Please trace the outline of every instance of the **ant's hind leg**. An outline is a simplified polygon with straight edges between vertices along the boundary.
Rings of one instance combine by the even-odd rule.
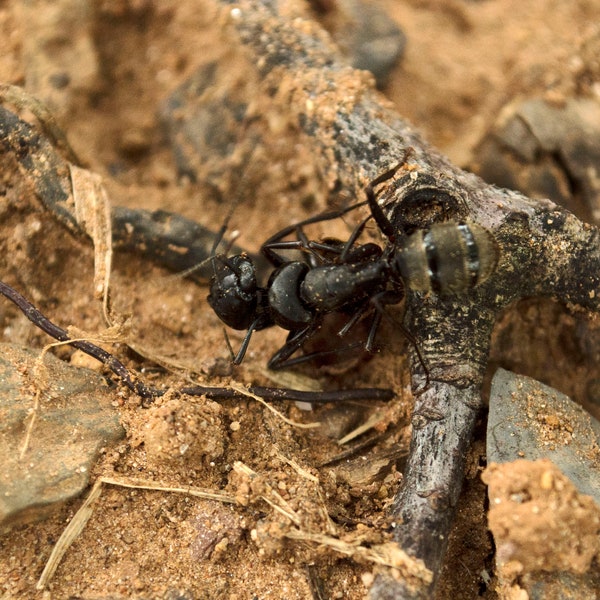
[[[310,359],[305,358],[306,355],[293,359],[289,358],[298,351],[303,345],[309,339],[320,329],[321,325],[320,320],[315,320],[304,328],[296,331],[291,331],[285,344],[272,356],[267,365],[271,369],[275,370],[284,369],[296,364],[303,362]]]
[[[425,359],[422,353],[417,340],[411,332],[406,328],[402,322],[397,320],[385,310],[385,305],[390,304],[397,304],[400,300],[397,293],[395,301],[392,295],[386,297],[384,292],[380,298],[375,297],[371,299],[371,303],[375,306],[376,312],[369,336],[370,339],[373,335],[373,343],[376,331],[383,317],[385,318],[401,331],[413,348],[423,371],[425,376],[425,382],[421,389],[415,390],[414,395],[420,395],[428,389],[430,384],[430,372]],[[377,323],[374,322],[378,315],[379,319]]]

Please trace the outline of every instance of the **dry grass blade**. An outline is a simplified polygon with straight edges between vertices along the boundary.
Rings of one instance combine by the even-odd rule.
[[[319,484],[319,479],[300,466],[296,461],[283,455],[280,451],[276,449],[276,456],[283,462],[291,466],[300,476],[313,482]]]
[[[263,484],[265,493],[260,494],[260,498],[266,502],[281,514],[297,525],[299,525],[301,521],[299,517],[286,500],[269,484],[265,482]],[[234,465],[234,470],[246,476],[251,480],[255,479],[259,474],[240,461],[236,461]]]
[[[345,436],[343,438],[339,439],[337,443],[341,446],[361,435],[374,427],[379,423],[384,420],[385,416],[381,412],[376,412],[370,416],[365,423],[362,424],[350,432]]]
[[[106,484],[135,489],[142,489],[156,491],[162,491],[172,493],[179,493],[210,500],[213,500],[225,503],[235,503],[236,501],[234,497],[218,491],[211,491],[193,487],[174,487],[155,482],[135,479],[131,479],[102,477],[100,481]]]
[[[36,585],[36,589],[43,590],[53,576],[65,553],[84,528],[93,513],[93,504],[99,498],[101,491],[102,481],[97,479],[90,493],[80,508],[76,513],[61,535],[52,551],[41,575]]]
[[[357,541],[352,543],[319,533],[312,533],[292,528],[285,533],[285,537],[306,542],[311,542],[358,560],[363,560],[399,570],[404,579],[413,578],[428,584],[432,582],[432,572],[426,568],[423,562],[410,556],[405,552],[394,542],[389,542],[368,547],[362,545]]]
[[[36,589],[43,591],[53,576],[67,550],[80,534],[92,515],[94,502],[100,497],[103,484],[135,489],[141,489],[184,494],[225,503],[235,503],[235,498],[218,491],[210,491],[198,488],[188,487],[172,487],[157,482],[120,478],[100,477],[94,484],[90,493],[80,508],[75,514],[71,521],[63,531],[52,552],[36,585]]]
[[[22,460],[27,452],[33,429],[39,411],[41,395],[47,389],[49,382],[48,372],[44,363],[44,356],[54,344],[51,344],[44,347],[35,362],[33,376],[33,380],[36,392],[35,394],[33,406],[31,409],[29,422],[28,422],[25,436],[19,457]]]
[[[293,421],[284,416],[281,412],[277,410],[266,402],[263,398],[251,392],[245,387],[234,382],[230,384],[231,389],[235,390],[241,394],[254,399],[262,404],[279,418],[289,425],[297,428],[308,429],[317,428],[321,426],[320,422],[305,423],[301,423]]]
[[[95,253],[95,270],[94,293],[103,298],[104,313],[106,321],[110,324],[108,305],[108,295],[112,258],[112,236],[110,202],[100,176],[94,173],[69,164],[71,178],[76,220],[85,231],[92,239]]]

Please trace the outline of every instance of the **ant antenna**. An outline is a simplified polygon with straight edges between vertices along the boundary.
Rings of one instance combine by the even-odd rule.
[[[208,256],[203,260],[183,270],[177,272],[164,278],[165,280],[186,278],[197,271],[203,268],[209,261],[213,263],[213,273],[214,271],[214,258],[216,254],[216,250],[223,240],[228,227],[229,222],[238,203],[234,202],[229,211],[223,224],[215,234],[215,237]],[[239,232],[234,232],[228,242],[224,253],[227,254],[239,236]]]
[[[222,241],[227,230],[229,223],[238,204],[240,200],[234,200],[231,205],[223,223],[216,234],[212,249],[211,250],[211,256],[214,256],[217,248]],[[233,241],[239,237],[239,232],[236,232],[232,239],[229,243],[226,251],[228,251],[233,243]]]

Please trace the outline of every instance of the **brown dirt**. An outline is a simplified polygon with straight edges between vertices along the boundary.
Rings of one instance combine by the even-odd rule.
[[[508,588],[524,574],[539,571],[553,572],[570,571],[574,573],[586,573],[594,560],[600,559],[600,509],[590,496],[580,495],[570,481],[547,458],[535,462],[524,460],[502,465],[492,463],[483,474],[483,480],[488,486],[490,500],[489,525],[496,543],[497,564],[504,585]],[[518,590],[520,586],[514,585],[514,592]]]
[[[284,539],[290,524],[259,497],[274,489],[298,517],[301,529],[312,534],[335,531],[349,542],[361,535],[372,544],[385,543],[385,511],[400,483],[401,460],[395,450],[405,450],[410,409],[402,340],[388,335],[386,352],[337,377],[305,371],[326,386],[393,386],[399,395],[392,405],[374,408],[358,407],[343,415],[347,428],[379,409],[381,441],[362,456],[352,459],[352,468],[318,466],[340,450],[333,439],[313,429],[301,429],[287,424],[253,400],[217,404],[201,400],[188,403],[166,398],[151,410],[143,410],[134,396],[116,392],[114,403],[128,434],[122,445],[104,450],[93,475],[152,480],[166,486],[226,490],[241,502],[233,506],[175,493],[106,486],[89,523],[65,556],[47,592],[35,592],[35,584],[58,536],[82,502],[70,501],[46,521],[22,527],[0,538],[0,595],[6,598],[311,598],[309,572],[320,578],[327,598],[363,598],[374,569],[373,563],[350,559],[311,543]],[[468,165],[475,145],[505,102],[518,97],[543,96],[557,100],[576,91],[577,49],[600,19],[597,2],[568,0],[386,1],[381,3],[408,35],[406,54],[385,90],[400,112],[423,130],[427,138],[459,164]],[[93,49],[101,69],[84,71],[78,93],[50,98],[75,149],[93,171],[103,174],[114,204],[174,210],[216,229],[229,207],[212,200],[192,185],[179,185],[172,157],[157,123],[157,107],[174,88],[207,60],[228,55],[214,6],[207,0],[98,0],[91,22]],[[0,203],[2,275],[25,293],[56,322],[92,332],[103,329],[101,305],[93,296],[93,249],[70,236],[43,211],[13,165],[5,163],[2,176],[7,198]],[[205,301],[206,290],[133,256],[118,254],[111,281],[114,309],[130,316],[136,342],[150,352],[178,361],[213,385],[229,384],[214,358],[227,356],[220,325]],[[285,141],[285,120],[278,127],[285,164],[271,157],[257,159],[256,172],[262,174],[255,198],[237,208],[232,225],[242,231],[241,244],[255,250],[267,234],[315,211],[324,197],[311,174],[309,149]],[[491,544],[486,529],[485,488],[480,481],[483,445],[476,442],[439,597],[496,597],[480,574],[493,571]],[[0,6],[0,81],[29,85],[31,69],[24,59],[32,29],[50,20],[53,2],[40,2],[34,24],[23,18],[22,3],[8,1]],[[283,340],[283,332],[274,330],[255,336],[246,363],[232,374],[237,381],[269,384],[263,365]],[[4,301],[0,313],[5,340],[40,348],[49,341]],[[291,406],[281,408],[295,422],[323,421],[339,437],[340,411],[324,408],[309,414]],[[564,349],[555,359],[564,381],[552,382],[562,389],[575,389],[576,371]],[[144,375],[158,385],[179,383],[182,377],[149,371]],[[256,486],[233,470],[238,460],[259,474]],[[113,348],[134,368],[145,362],[117,345]],[[551,331],[554,323],[537,319],[535,328]],[[60,357],[76,361],[71,349],[58,349]],[[525,357],[518,366],[527,373]],[[597,84],[586,92],[599,94]]]
[[[596,556],[600,555],[600,509],[589,496],[579,495],[575,487],[547,458],[536,462],[524,460],[508,465],[491,464],[484,473],[483,480],[488,485],[491,505],[489,516],[490,529],[494,532],[497,548],[498,560],[503,569],[513,569],[516,573],[539,570],[558,571],[571,569],[576,573],[585,573]],[[554,522],[549,528],[548,513],[553,513]],[[546,545],[539,544],[540,535],[545,535]]]

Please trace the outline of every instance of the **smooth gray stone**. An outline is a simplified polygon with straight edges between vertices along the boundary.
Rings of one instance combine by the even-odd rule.
[[[600,423],[564,394],[533,379],[504,370],[499,369],[492,380],[487,431],[487,462],[506,463],[522,458],[529,460],[548,458],[571,480],[580,493],[592,496],[600,505],[600,466],[597,459],[597,445],[600,441]],[[556,431],[556,440],[549,439],[548,432]],[[558,418],[558,424],[547,423],[548,418]]]
[[[337,4],[337,10],[345,15],[347,20],[344,27],[332,31],[332,37],[355,68],[370,71],[375,77],[379,87],[384,86],[389,76],[402,57],[407,43],[406,36],[381,6],[361,0],[339,0]]]
[[[15,525],[44,518],[52,508],[81,493],[88,485],[90,471],[101,448],[123,437],[124,431],[119,422],[119,418],[110,401],[115,398],[108,390],[105,379],[93,371],[71,366],[48,353],[44,358],[42,371],[36,364],[41,352],[9,344],[0,344],[0,455],[3,459],[0,477],[0,526],[4,531]],[[43,389],[30,437],[23,453],[37,388]],[[39,385],[46,380],[48,385]]]
[[[560,106],[539,98],[522,101],[517,101],[505,106],[493,127],[480,142],[474,161],[473,170],[490,183],[522,191],[531,197],[547,197],[559,203],[585,220],[597,224],[600,220],[600,180],[596,174],[600,158],[600,104],[596,99],[578,98],[568,98]]]

